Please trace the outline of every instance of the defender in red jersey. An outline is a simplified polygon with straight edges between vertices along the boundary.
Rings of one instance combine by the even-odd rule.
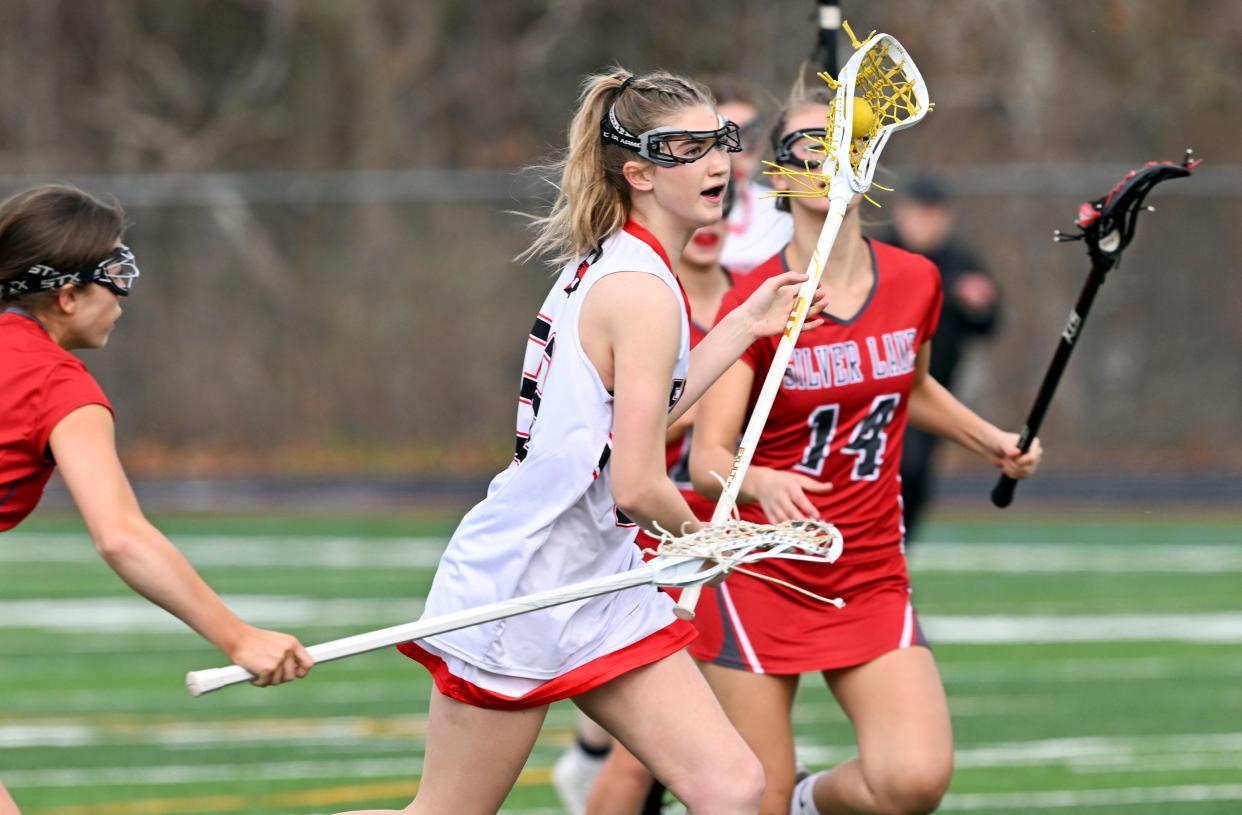
[[[104,347],[121,312],[120,305],[139,273],[132,253],[120,242],[124,221],[122,210],[70,187],[46,186],[19,193],[0,205],[0,533],[16,526],[34,510],[54,469],[58,467],[100,554],[124,581],[145,597],[175,615],[256,676],[255,685],[275,684],[305,675],[314,661],[294,637],[249,626],[232,613],[164,536],[144,518],[116,454],[112,408],[98,384],[70,350]],[[16,807],[0,782],[0,813],[16,813]]]
[[[1005,433],[976,416],[926,374],[927,358],[943,302],[939,274],[927,259],[861,237],[857,201],[850,207],[826,265],[823,284],[830,300],[822,325],[802,331],[742,487],[739,501],[742,518],[760,523],[819,517],[838,525],[846,545],[839,562],[827,568],[782,561],[758,563],[753,570],[847,603],[841,610],[771,582],[738,573],[716,589],[705,589],[694,621],[701,635],[690,647],[730,716],[764,763],[767,782],[762,813],[929,812],[937,807],[952,774],[952,737],[945,694],[913,609],[904,554],[899,469],[903,433],[908,422],[953,439],[1019,478],[1033,473],[1041,452],[1019,455],[1015,434]],[[710,472],[728,473],[738,438],[773,359],[778,341],[760,340],[716,383],[700,405],[691,457],[693,484],[708,496],[722,489]],[[856,729],[860,756],[795,785],[795,759],[789,714],[800,674],[819,670]],[[794,218],[794,241],[725,295],[722,316],[752,287],[773,274],[807,267],[827,211],[827,198],[785,198]],[[808,136],[822,136],[830,97],[824,92],[796,96],[773,133],[777,161],[796,164],[819,159]]]

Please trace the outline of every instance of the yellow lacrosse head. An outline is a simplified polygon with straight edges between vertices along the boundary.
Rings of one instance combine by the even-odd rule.
[[[827,119],[826,136],[822,139],[810,137],[816,144],[812,151],[823,154],[822,165],[807,160],[801,167],[765,161],[766,174],[785,178],[790,188],[773,194],[788,197],[823,197],[848,199],[856,193],[865,194],[870,189],[879,154],[893,132],[911,126],[921,120],[932,107],[924,80],[904,48],[891,36],[872,32],[864,42],[859,42],[847,23],[842,26],[850,36],[855,52],[836,78],[825,72],[817,74],[836,94]]]

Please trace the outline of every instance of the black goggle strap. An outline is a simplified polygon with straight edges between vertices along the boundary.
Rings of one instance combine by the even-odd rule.
[[[680,163],[692,163],[707,153],[690,158],[676,156],[665,148],[668,141],[712,140],[712,147],[723,146],[730,152],[738,152],[742,150],[738,126],[731,121],[719,116],[720,127],[710,131],[693,131],[664,127],[651,129],[637,136],[626,129],[617,118],[614,104],[601,124],[601,137],[627,149],[656,164],[664,166]]]
[[[797,156],[793,152],[794,146],[805,139],[811,139],[817,143],[812,152],[823,153],[823,148],[819,145],[827,136],[827,130],[823,128],[805,128],[786,134],[774,147],[774,154],[775,163],[780,164],[801,166],[808,163],[812,166],[819,166],[822,162],[822,157],[809,159]]]
[[[0,299],[15,299],[24,295],[42,291],[53,291],[67,285],[81,286],[89,282],[98,283],[119,296],[127,296],[132,283],[140,274],[132,251],[123,245],[113,251],[108,257],[96,264],[70,272],[63,272],[53,267],[42,264],[33,265],[20,275],[0,284]],[[109,271],[118,266],[122,267],[120,272]]]
[[[614,103],[609,109],[607,114],[601,124],[601,136],[606,141],[610,141],[629,150],[642,154],[645,146],[644,141],[635,136],[622,125],[616,115]]]

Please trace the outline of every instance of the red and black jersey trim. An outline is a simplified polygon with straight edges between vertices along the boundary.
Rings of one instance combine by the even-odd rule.
[[[542,314],[538,314],[530,333],[530,339],[541,345],[546,345],[551,334],[552,326],[551,319]]]
[[[539,376],[545,376],[554,354],[556,337],[553,332],[551,319],[541,313],[537,315],[529,336],[530,341],[542,347],[542,359],[534,374],[523,371],[519,394],[519,403],[531,405],[533,417],[529,430],[538,416],[542,395],[539,383]],[[530,437],[528,432],[517,431],[515,441],[515,459],[519,464],[528,456]]]
[[[597,479],[611,459],[612,452],[611,433],[608,441],[601,454],[594,475]],[[614,505],[614,512],[616,525],[623,528],[628,528],[637,526],[638,525],[622,512],[619,508]]]
[[[570,282],[563,290],[566,295],[571,295],[577,291],[587,271],[594,262],[598,260],[602,253],[602,248],[596,248],[580,263],[576,270],[574,277]]]
[[[540,405],[540,396],[537,380],[529,375],[523,374],[520,390],[520,401],[531,405],[533,410],[537,415]]]
[[[673,380],[670,392],[669,405],[668,405],[670,413],[683,395],[686,383],[685,378],[677,378]]]
[[[529,451],[529,435],[520,431],[516,432],[515,453],[515,460],[520,463],[525,459]]]

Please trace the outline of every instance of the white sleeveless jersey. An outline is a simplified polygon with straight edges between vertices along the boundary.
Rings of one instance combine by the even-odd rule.
[[[620,271],[646,272],[664,281],[680,305],[680,345],[670,397],[670,410],[683,391],[689,361],[689,327],[684,295],[657,240],[634,222],[606,240],[592,257],[565,267],[538,314],[527,344],[519,397],[514,460],[490,484],[486,498],[465,516],[443,554],[423,614],[429,617],[621,572],[641,565],[635,526],[616,509],[608,466],[614,402],[579,342],[579,314],[590,288],[606,275]],[[516,696],[588,662],[632,644],[675,622],[669,597],[652,586],[644,586],[473,627],[424,640],[420,645],[446,660],[451,672],[484,688]]]
[[[766,196],[773,190],[754,181],[737,184],[737,198],[728,219],[728,232],[721,253],[720,263],[725,269],[738,274],[747,273],[782,250],[792,240],[793,230],[791,214],[777,210],[775,199]]]

